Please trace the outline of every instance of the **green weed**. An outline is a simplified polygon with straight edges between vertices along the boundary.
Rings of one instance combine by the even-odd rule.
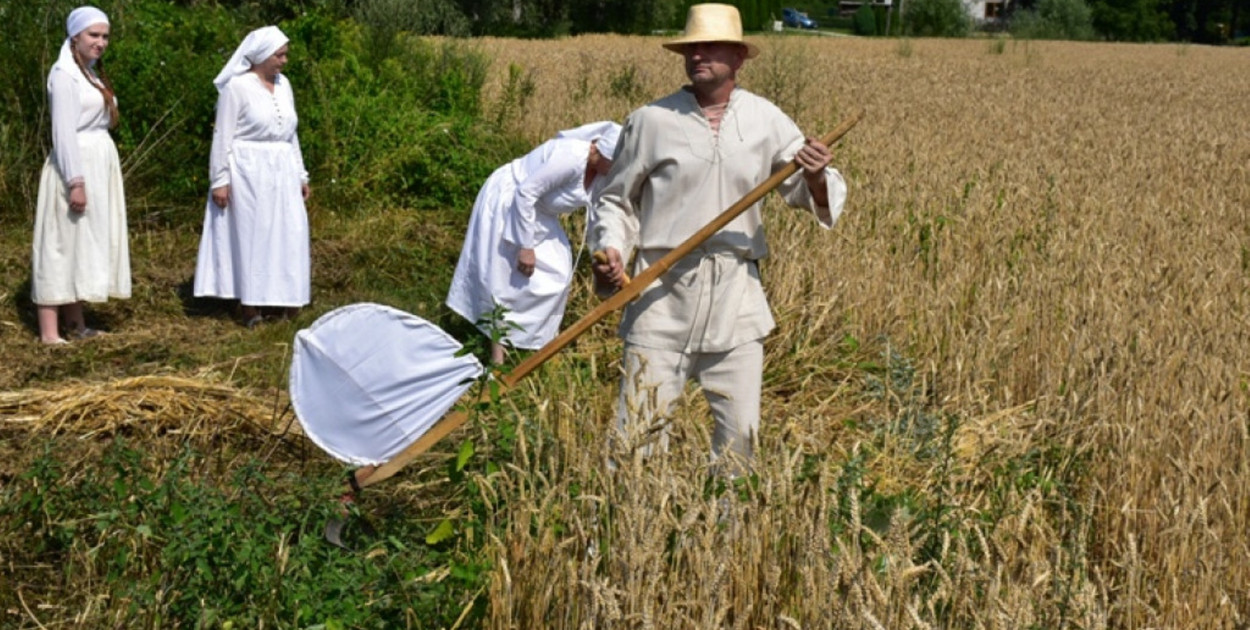
[[[17,534],[31,542],[17,549],[6,545],[23,562],[46,568],[4,578],[38,586],[45,593],[61,592],[65,604],[103,597],[112,604],[97,613],[128,625],[258,627],[264,625],[367,627],[405,627],[415,615],[426,623],[452,624],[473,602],[461,599],[482,581],[482,559],[460,555],[455,546],[424,544],[416,523],[400,517],[374,520],[375,536],[362,541],[361,553],[345,553],[321,540],[321,527],[338,513],[336,503],[327,500],[341,483],[338,474],[280,472],[253,459],[231,469],[215,470],[206,454],[188,448],[171,461],[161,462],[121,438],[73,472],[56,457],[55,442],[45,444],[45,452],[5,490],[0,525],[7,541]],[[447,578],[430,585],[415,579],[447,566]]]
[[[901,58],[910,58],[914,53],[914,48],[910,38],[903,37],[898,40],[895,47],[895,55]]]
[[[638,67],[632,63],[627,63],[612,73],[609,79],[609,94],[614,98],[631,103],[641,103],[646,95],[643,78]]]

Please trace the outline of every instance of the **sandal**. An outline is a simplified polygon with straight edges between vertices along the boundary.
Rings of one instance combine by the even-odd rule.
[[[83,340],[103,336],[107,334],[102,331],[87,327],[81,328],[83,329],[73,331],[70,333],[73,338],[77,340]]]
[[[245,322],[245,327],[249,329],[253,329],[255,328],[264,321],[264,317],[260,314],[257,314]]]

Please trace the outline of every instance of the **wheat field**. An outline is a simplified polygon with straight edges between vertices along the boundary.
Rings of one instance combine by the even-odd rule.
[[[513,529],[494,543],[499,564],[490,590],[493,627],[976,628],[1243,628],[1250,624],[1250,461],[1247,309],[1250,305],[1250,122],[1245,104],[1250,51],[1189,46],[1043,42],[761,38],[762,55],[746,64],[741,84],[776,101],[814,136],[862,107],[867,115],[834,152],[850,188],[846,212],[830,233],[770,200],[767,210],[772,255],[763,271],[779,328],[768,341],[763,435],[755,464],[759,483],[728,504],[707,493],[708,412],[695,394],[676,420],[677,446],[664,456],[642,459],[609,450],[602,437],[615,395],[573,377],[541,379],[524,391],[546,433],[495,481],[516,499],[497,504]],[[517,130],[536,141],[577,122],[622,117],[637,104],[666,94],[682,82],[680,58],[660,48],[658,38],[587,36],[559,41],[484,40],[482,47],[496,59],[492,98],[499,101],[529,82]],[[601,372],[618,350],[605,340]],[[606,473],[609,456],[625,463]]]
[[[487,549],[488,583],[465,604],[494,628],[987,628],[1250,628],[1250,341],[1245,322],[1250,304],[1250,122],[1244,102],[1250,78],[1250,50],[1191,46],[1006,41],[767,37],[741,77],[742,85],[774,100],[815,137],[862,108],[866,115],[834,151],[850,190],[844,215],[830,232],[770,197],[765,208],[771,254],[761,268],[778,328],[766,341],[763,424],[751,475],[726,479],[708,461],[711,420],[695,389],[672,422],[669,451],[642,458],[653,431],[609,444],[620,348],[608,325],[598,326],[423,460],[366,496],[361,507],[436,503],[451,519],[470,510],[430,491],[455,445],[469,438],[487,455],[502,420],[519,424],[511,462],[473,479],[489,523],[455,544]],[[625,114],[681,85],[681,62],[654,37],[585,36],[555,41],[481,40],[473,43],[494,60],[483,110],[535,144],[560,129]],[[228,417],[258,436],[283,405],[280,368],[249,368],[266,378],[256,391],[241,391],[217,376],[260,358],[232,357],[190,375],[169,375],[156,358],[146,377],[5,395],[0,415],[31,432],[95,433],[144,427],[152,440],[187,434],[218,436],[207,420]],[[378,243],[412,234],[456,240],[420,215],[397,208],[360,222],[348,243]],[[593,305],[583,255],[565,325]],[[87,606],[80,627],[110,626]],[[285,349],[287,327],[261,331]],[[274,350],[263,366],[282,364],[286,350]],[[449,569],[415,578],[420,584],[445,578]],[[5,453],[18,462],[22,441]]]

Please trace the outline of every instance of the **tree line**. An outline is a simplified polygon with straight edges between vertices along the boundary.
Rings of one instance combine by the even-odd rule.
[[[1090,14],[1090,23],[1097,38],[1115,41],[1184,41],[1209,44],[1239,43],[1245,45],[1250,34],[1250,0],[1090,0],[1074,0],[1086,4]],[[1040,11],[1050,0],[1017,0],[1011,12]]]
[[[1118,41],[1183,41],[1208,44],[1247,43],[1250,39],[1250,0],[1005,0],[996,19],[985,21],[969,17],[965,0],[893,0],[887,10],[881,0],[862,0],[866,6],[875,2],[880,24],[873,34],[884,34],[885,13],[892,10],[889,35],[960,36],[978,28],[1018,32],[1027,36]],[[260,13],[288,19],[307,9],[341,13],[375,26],[421,34],[472,36],[548,37],[605,32],[640,34],[681,29],[688,8],[695,0],[178,0],[177,4],[247,6]],[[781,15],[783,6],[793,6],[810,14],[825,26],[855,28],[847,12],[855,6],[842,0],[721,0],[739,8],[746,31],[767,30]]]

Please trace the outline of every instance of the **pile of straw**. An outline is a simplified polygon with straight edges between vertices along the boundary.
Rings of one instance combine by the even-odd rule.
[[[105,436],[123,432],[156,436],[172,434],[187,437],[203,437],[218,434],[224,430],[260,434],[283,430],[282,422],[287,406],[285,399],[264,400],[256,395],[210,379],[156,375],[93,383],[77,383],[53,389],[28,389],[0,393],[0,430],[49,435]]]

